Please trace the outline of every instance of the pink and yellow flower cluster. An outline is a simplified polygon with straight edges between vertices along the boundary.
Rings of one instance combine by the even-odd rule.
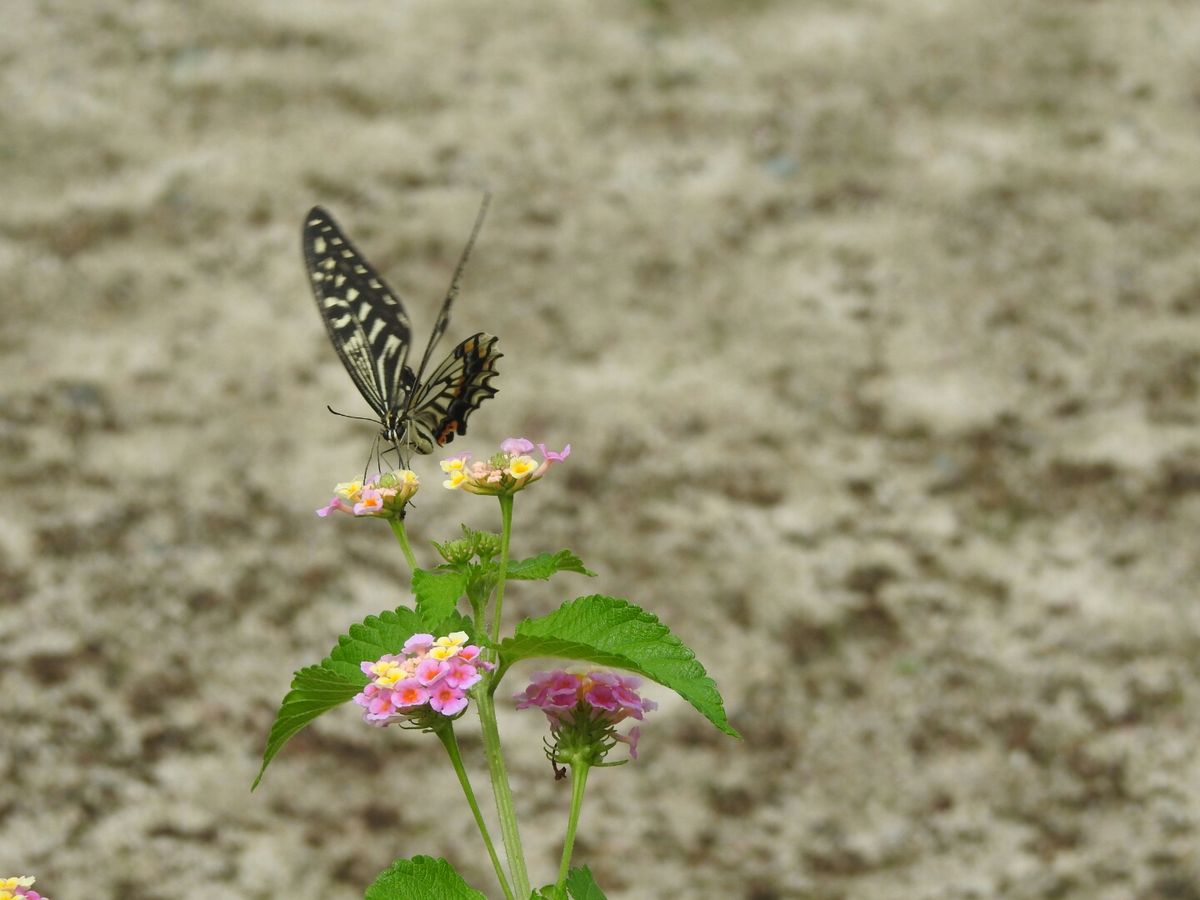
[[[638,694],[642,679],[601,669],[581,666],[533,673],[529,687],[515,697],[518,709],[537,707],[546,714],[556,738],[561,738],[565,730],[597,732],[596,726],[600,726],[600,733],[612,740],[629,744],[631,758],[636,759],[640,728],[634,727],[628,735],[617,734],[613,727],[628,718],[642,720],[645,713],[657,708],[657,703]]]
[[[480,647],[467,643],[468,636],[464,631],[439,637],[424,633],[415,634],[406,641],[401,654],[388,654],[373,662],[363,661],[361,669],[372,680],[353,700],[364,709],[364,721],[381,726],[412,719],[430,709],[447,717],[458,715],[467,705],[467,691],[483,678],[481,671],[491,670],[492,665],[480,659]]]
[[[36,878],[29,876],[20,876],[18,877],[0,877],[0,900],[19,900],[23,898],[27,900],[50,900],[32,888]]]
[[[359,516],[392,517],[402,516],[405,506],[419,488],[420,483],[416,474],[410,470],[399,470],[380,474],[366,481],[355,481],[336,484],[334,496],[328,505],[317,510],[317,515],[324,518],[334,511],[341,511]]]
[[[531,454],[535,445],[525,438],[510,438],[501,443],[501,451],[486,460],[472,462],[470,453],[466,452],[442,461],[440,465],[448,477],[443,483],[447,489],[460,489],[474,494],[493,495],[510,495],[541,479],[552,463],[564,461],[570,454],[571,447],[569,443],[560,451],[548,450],[544,443],[536,444],[542,458],[539,463]]]

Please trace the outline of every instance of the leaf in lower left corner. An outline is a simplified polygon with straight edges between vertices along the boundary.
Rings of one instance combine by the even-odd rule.
[[[401,859],[396,861],[378,877],[365,893],[364,900],[488,900],[484,894],[470,887],[445,859],[417,856],[411,859]]]

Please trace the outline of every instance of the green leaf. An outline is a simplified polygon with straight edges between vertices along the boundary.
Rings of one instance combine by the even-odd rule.
[[[580,558],[567,549],[555,553],[542,553],[524,560],[509,560],[507,575],[508,579],[533,580],[547,580],[556,573],[562,571],[574,572],[595,578],[596,573],[585,568]]]
[[[394,610],[387,610],[376,616],[368,616],[363,622],[350,626],[347,635],[339,636],[337,645],[320,665],[356,681],[360,685],[366,685],[367,679],[360,669],[360,662],[378,660],[382,655],[400,652],[405,641],[415,633],[426,631],[426,623],[415,611],[406,607],[400,607]]]
[[[252,785],[252,791],[261,781],[267,766],[282,747],[294,734],[322,713],[347,701],[361,690],[365,677],[360,681],[350,681],[343,675],[320,666],[310,666],[296,672],[289,691],[285,697],[269,733],[260,770]]]
[[[651,614],[624,600],[600,595],[592,595],[568,602],[549,615],[524,621],[518,626],[515,636],[500,642],[500,655],[504,670],[519,659],[546,657],[576,659],[633,671],[674,690],[724,733],[737,737],[741,736],[728,722],[721,697],[713,681],[691,651]]]
[[[268,765],[286,742],[295,734],[321,714],[353,698],[369,680],[360,669],[360,662],[377,660],[383,655],[400,652],[409,637],[426,629],[423,620],[411,609],[402,607],[367,617],[363,622],[351,626],[347,635],[340,636],[337,645],[320,664],[302,669],[296,673],[269,733],[260,770],[252,786],[252,791],[260,783]],[[433,630],[440,635],[459,630],[470,633],[473,629],[469,620],[453,612]]]
[[[591,872],[587,867],[578,867],[570,870],[565,885],[566,889],[565,893],[556,890],[556,885],[552,884],[534,891],[529,900],[608,900],[604,894],[597,885]]]
[[[596,883],[593,876],[587,866],[572,869],[568,875],[566,886],[571,900],[607,900],[604,894]]]
[[[417,856],[411,859],[396,860],[389,869],[385,870],[365,892],[364,900],[488,900],[484,894],[470,887],[447,861],[426,856]]]
[[[455,609],[460,598],[465,594],[468,581],[468,573],[465,569],[415,570],[412,579],[412,587],[416,600],[416,609],[422,619],[429,627],[445,620]]]

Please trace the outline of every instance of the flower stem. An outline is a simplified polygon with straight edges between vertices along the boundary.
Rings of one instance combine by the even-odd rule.
[[[514,890],[518,898],[527,898],[531,893],[531,887],[526,867],[515,811],[514,803],[502,752],[496,718],[493,694],[486,686],[475,692],[476,706],[482,728],[482,736],[503,840]]]
[[[501,624],[501,616],[503,599],[509,559],[509,550],[512,521],[513,499],[512,494],[503,494],[498,497],[502,515],[502,526],[500,560],[495,591],[495,603],[493,608],[490,634],[493,645],[498,643]]]
[[[563,852],[556,884],[556,892],[558,896],[565,897],[565,885],[569,869],[577,827],[580,815],[585,788],[590,765],[576,762],[571,764],[572,772],[572,794],[570,811]]]
[[[460,751],[452,725],[448,726],[435,732],[445,748],[457,775],[494,868],[498,880],[507,900],[514,900],[514,895],[510,887],[477,801],[461,758]]]
[[[399,518],[389,518],[388,521],[399,543],[411,570],[415,571],[417,568],[417,563],[407,536],[403,519]]]

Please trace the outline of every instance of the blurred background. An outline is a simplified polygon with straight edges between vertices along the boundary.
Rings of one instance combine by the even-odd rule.
[[[480,329],[501,335],[500,391],[451,449],[486,452],[509,434],[575,446],[570,460],[517,502],[517,555],[571,547],[599,574],[512,589],[508,624],[592,591],[627,597],[662,617],[710,669],[745,740],[730,740],[661,689],[636,764],[594,776],[575,859],[592,867],[611,898],[1200,899],[1197,529],[1200,525],[1200,5],[1178,0],[957,0],[432,2],[20,1],[6,5],[0,45],[0,478],[0,871],[33,873],[51,898],[354,898],[395,856],[444,855],[489,893],[491,872],[439,746],[426,737],[364,726],[352,706],[333,711],[290,742],[250,795],[265,736],[294,669],[322,658],[349,623],[406,600],[404,562],[384,524],[313,516],[334,483],[359,474],[375,430],[325,411],[367,412],[327,341],[307,285],[298,236],[307,207],[324,203],[403,296],[423,340],[485,188],[496,194],[444,347]],[[569,796],[541,754],[541,716],[508,712],[502,720],[535,880],[552,876]],[[423,563],[460,522],[495,528],[494,503],[442,491],[435,456],[417,463],[426,486],[408,522]],[[487,789],[476,730],[462,735],[480,789]]]

